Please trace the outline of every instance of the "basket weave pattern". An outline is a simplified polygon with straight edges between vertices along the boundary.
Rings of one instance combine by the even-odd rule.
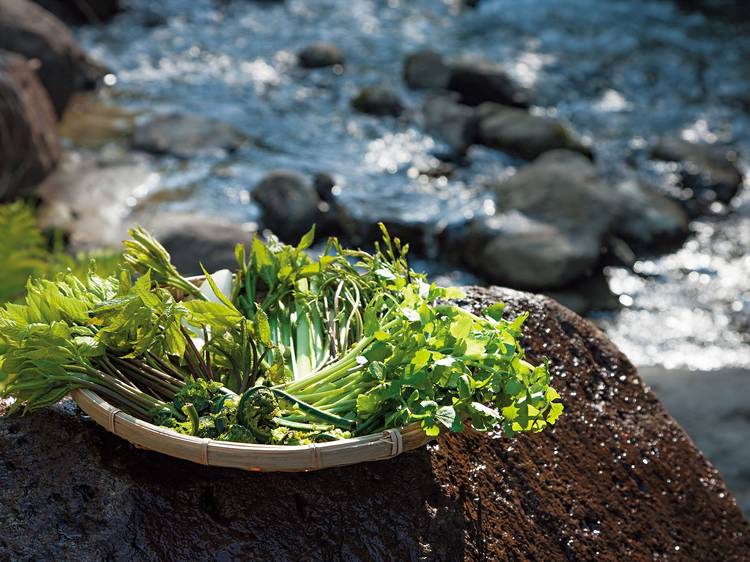
[[[260,472],[303,472],[392,458],[402,453],[419,447],[431,440],[416,423],[401,429],[393,429],[377,434],[323,443],[298,446],[264,445],[227,442],[185,435],[139,420],[108,403],[91,390],[76,390],[71,395],[82,410],[100,425],[139,448],[147,449],[204,465],[235,468]]]

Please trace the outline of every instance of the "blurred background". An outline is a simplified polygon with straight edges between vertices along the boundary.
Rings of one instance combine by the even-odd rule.
[[[0,189],[1,265],[0,298],[13,299],[29,273],[46,274],[94,254],[111,260],[130,226],[138,222],[158,233],[184,273],[195,273],[199,256],[210,269],[231,264],[233,244],[257,232],[293,242],[315,222],[320,236],[337,235],[350,245],[371,245],[380,222],[411,245],[413,265],[441,284],[497,284],[549,295],[598,324],[635,364],[672,413],[724,475],[746,513],[750,513],[750,369],[750,197],[744,185],[750,159],[750,7],[742,0],[301,0],[272,1],[230,0],[0,0]]]

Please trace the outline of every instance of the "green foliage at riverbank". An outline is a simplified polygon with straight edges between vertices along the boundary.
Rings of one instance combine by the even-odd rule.
[[[14,300],[23,294],[26,283],[29,278],[50,278],[61,272],[69,270],[79,276],[87,274],[90,258],[96,258],[96,266],[99,273],[107,274],[115,270],[121,259],[120,254],[112,251],[102,251],[91,254],[81,253],[72,255],[64,251],[61,237],[57,235],[51,243],[39,229],[32,207],[24,203],[18,202],[0,206],[0,232],[2,236],[0,243],[0,302]]]

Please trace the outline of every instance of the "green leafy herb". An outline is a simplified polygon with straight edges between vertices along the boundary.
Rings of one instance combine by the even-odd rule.
[[[463,296],[459,289],[437,287],[410,269],[405,258],[408,248],[382,228],[383,238],[373,253],[342,248],[336,239],[329,240],[320,258],[314,260],[305,252],[314,241],[313,229],[295,246],[255,239],[248,250],[239,245],[235,252],[238,264],[231,293],[223,294],[206,271],[206,280],[217,299],[206,300],[198,287],[175,270],[165,249],[147,232],[135,228],[125,250],[125,263],[140,276],[134,283],[126,270],[105,279],[90,273],[83,282],[71,274],[30,284],[24,305],[6,305],[0,313],[0,395],[16,398],[15,407],[30,411],[53,403],[74,388],[90,388],[135,415],[186,434],[244,442],[298,444],[364,435],[417,422],[430,437],[471,426],[478,431],[498,430],[510,436],[520,431],[540,431],[557,420],[563,409],[558,393],[551,387],[548,364],[533,365],[526,360],[519,342],[525,315],[506,320],[499,302],[479,316],[448,303]]]

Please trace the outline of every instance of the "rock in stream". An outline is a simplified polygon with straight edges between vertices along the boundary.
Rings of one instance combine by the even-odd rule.
[[[48,93],[56,112],[59,117],[75,92],[93,87],[104,71],[101,65],[90,58],[82,51],[65,25],[48,11],[33,3],[26,0],[0,0],[0,48],[20,54],[29,59],[37,59],[39,63],[38,75]]]

